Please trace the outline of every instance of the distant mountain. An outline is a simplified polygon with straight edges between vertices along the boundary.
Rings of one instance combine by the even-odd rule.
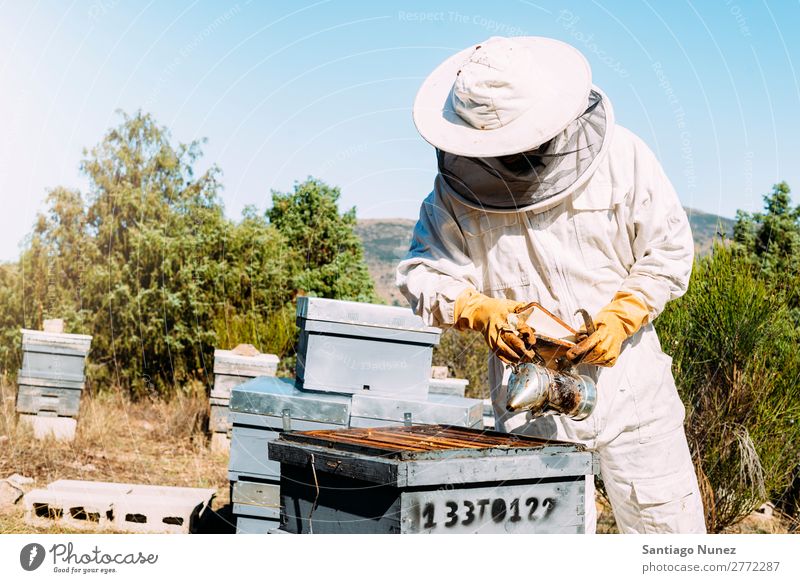
[[[364,243],[365,257],[370,272],[376,285],[376,290],[381,297],[391,304],[407,306],[407,302],[395,285],[395,269],[408,250],[412,233],[416,221],[411,219],[359,219],[356,231]]]
[[[713,240],[717,235],[724,234],[728,238],[732,237],[733,232],[734,220],[717,215],[686,207],[684,208],[689,218],[696,249],[700,254],[704,253],[710,249]]]
[[[397,305],[407,305],[406,301],[395,285],[395,268],[408,250],[412,232],[416,221],[411,219],[359,219],[356,230],[364,244],[365,256],[370,272],[375,282],[378,294],[388,302]],[[710,248],[713,239],[719,232],[731,236],[734,220],[689,208],[686,209],[692,229],[697,252],[702,254]]]

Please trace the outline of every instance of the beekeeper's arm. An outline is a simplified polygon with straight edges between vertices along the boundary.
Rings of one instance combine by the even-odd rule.
[[[522,341],[516,335],[505,331],[508,315],[522,304],[511,300],[491,298],[477,292],[481,287],[477,270],[469,255],[464,235],[446,203],[434,192],[423,202],[407,256],[398,266],[396,283],[410,303],[413,310],[429,325],[445,328],[454,327],[460,330],[472,329],[482,333],[489,347],[503,360],[510,363],[532,356]]]
[[[647,305],[649,321],[654,320],[663,310],[667,302],[684,294],[688,286],[694,258],[694,244],[688,219],[672,184],[650,148],[642,141],[636,137],[634,177],[634,187],[628,202],[629,217],[627,223],[632,243],[632,249],[635,261],[620,290],[638,296]]]
[[[694,256],[694,244],[687,216],[672,185],[652,151],[639,138],[635,138],[632,156],[634,168],[632,190],[625,202],[626,221],[634,262],[614,299],[595,316],[596,332],[568,353],[568,357],[585,363],[612,367],[620,354],[622,342],[660,314],[667,302],[682,295],[687,289]]]

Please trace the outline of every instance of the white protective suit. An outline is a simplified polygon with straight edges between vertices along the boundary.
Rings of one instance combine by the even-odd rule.
[[[574,314],[579,307],[595,315],[620,290],[637,295],[649,307],[651,323],[668,301],[685,293],[691,271],[694,247],[687,217],[662,167],[644,142],[627,129],[615,125],[608,149],[589,178],[551,208],[542,211],[492,212],[478,208],[455,193],[440,174],[431,193],[423,203],[408,254],[398,267],[397,284],[426,323],[445,328],[453,324],[454,301],[470,286],[489,296],[539,303],[576,328],[582,323]],[[505,410],[504,365],[495,357],[491,358],[489,376],[497,429],[582,443],[598,453],[602,476],[621,533],[705,532],[704,516],[697,481],[683,429],[684,407],[678,396],[671,371],[671,358],[663,353],[653,324],[648,324],[624,343],[621,355],[613,368],[580,365],[578,372],[592,376],[597,382],[598,406],[588,419],[578,422],[559,415],[531,420],[526,413],[509,414]],[[594,530],[593,482],[587,480],[587,533]]]

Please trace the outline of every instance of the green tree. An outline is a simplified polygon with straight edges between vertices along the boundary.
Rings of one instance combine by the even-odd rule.
[[[93,299],[92,318],[88,331],[94,335],[92,361],[97,367],[97,376],[138,391],[147,388],[164,388],[184,381],[205,367],[215,334],[207,324],[213,318],[214,306],[205,292],[217,275],[217,256],[227,227],[219,197],[218,169],[213,166],[197,177],[193,168],[201,155],[200,142],[172,145],[168,132],[149,115],[140,112],[132,116],[123,115],[122,123],[108,132],[101,143],[86,154],[82,167],[90,182],[89,202],[86,219],[96,253],[88,272],[86,289]]]
[[[785,182],[781,182],[773,186],[772,192],[764,196],[764,211],[757,213],[738,211],[734,228],[734,247],[746,255],[769,276],[794,276],[800,274],[800,207],[792,206],[790,186]]]
[[[19,349],[21,338],[19,330],[24,320],[21,284],[22,283],[17,264],[9,263],[0,263],[0,377],[7,375],[15,375],[21,364]]]
[[[293,350],[296,336],[294,297],[291,280],[298,267],[283,234],[268,223],[265,216],[249,205],[244,210],[242,220],[230,229],[221,257],[215,295],[219,300],[215,325],[218,347],[232,347],[240,343],[250,343],[264,352],[285,355]]]
[[[354,207],[340,215],[338,207],[340,192],[338,188],[331,187],[316,179],[309,178],[304,183],[296,184],[292,193],[273,192],[273,205],[267,214],[269,220],[283,235],[300,269],[292,278],[292,285],[298,292],[320,297],[335,298],[369,302],[379,301],[374,290],[374,285],[365,263],[362,242],[355,232],[356,216]]]
[[[436,366],[447,366],[452,377],[468,379],[469,383],[466,393],[467,397],[484,399],[489,398],[488,367],[490,352],[482,336],[468,332],[463,332],[451,328],[443,331],[439,345],[434,347],[432,364]]]

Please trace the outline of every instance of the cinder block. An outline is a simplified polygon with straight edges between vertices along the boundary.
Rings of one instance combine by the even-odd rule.
[[[216,453],[229,453],[230,451],[231,439],[227,433],[216,432],[211,434],[210,449]]]
[[[19,422],[32,427],[36,439],[43,439],[50,437],[60,441],[74,441],[77,424],[77,419],[70,417],[64,417],[24,414],[19,414]]]
[[[466,396],[465,395],[466,388],[469,383],[468,379],[448,378],[441,378],[431,377],[429,384],[429,392],[432,394],[438,394],[462,397]]]
[[[114,525],[117,530],[139,533],[187,533],[191,531],[213,495],[215,490],[209,490],[207,495],[203,495],[202,500],[197,496],[193,496],[162,494],[134,493],[121,497],[114,502]]]
[[[43,331],[47,334],[64,334],[64,319],[45,319],[43,322]]]
[[[65,490],[35,489],[24,496],[25,516],[25,521],[29,524],[36,526],[50,526],[54,522],[77,529],[86,528],[100,529],[111,528],[113,524],[112,496],[95,496],[89,497],[80,492]]]
[[[210,394],[211,398],[225,399],[229,400],[233,389],[237,386],[252,379],[255,376],[243,376],[226,374],[216,373],[213,387]],[[273,375],[260,375],[263,376],[275,376]]]
[[[252,377],[261,376],[272,376],[276,373],[279,360],[276,354],[262,353],[252,356],[248,356],[237,354],[233,351],[216,349],[214,355],[214,374],[228,374]]]
[[[209,428],[213,432],[218,432],[227,433],[232,427],[230,419],[230,411],[228,406],[212,404],[210,408]]]
[[[138,533],[187,533],[192,531],[198,518],[207,507],[216,491],[212,489],[190,488],[66,480],[59,480],[48,485],[47,489],[34,490],[25,496],[26,520],[32,524],[50,524],[54,521],[76,528],[110,529]]]

